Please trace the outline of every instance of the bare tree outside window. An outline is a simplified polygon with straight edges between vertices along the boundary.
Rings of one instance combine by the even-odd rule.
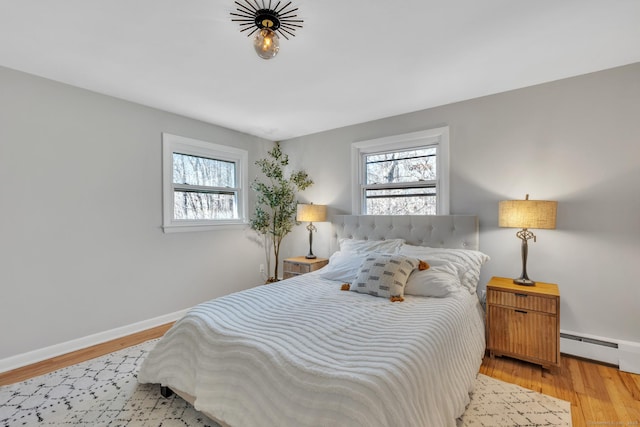
[[[173,153],[174,214],[174,219],[186,220],[232,219],[237,217],[236,164],[233,162],[177,153]]]
[[[363,187],[366,213],[372,215],[437,214],[437,147],[425,147],[402,151],[366,154],[363,159],[364,163],[365,183]]]

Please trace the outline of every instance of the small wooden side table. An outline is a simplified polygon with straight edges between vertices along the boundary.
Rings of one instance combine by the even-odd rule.
[[[498,356],[507,356],[542,365],[544,368],[560,367],[560,296],[557,284],[537,282],[534,286],[523,286],[514,284],[512,279],[497,277],[493,277],[487,285],[487,318],[488,348],[491,357]]]

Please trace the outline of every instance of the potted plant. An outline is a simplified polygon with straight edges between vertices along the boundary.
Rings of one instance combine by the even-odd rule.
[[[280,248],[282,240],[292,229],[296,224],[297,192],[304,190],[313,184],[307,173],[301,170],[292,172],[287,177],[284,170],[288,164],[288,155],[282,153],[280,146],[277,142],[272,150],[268,152],[268,157],[255,162],[266,178],[264,182],[256,178],[250,187],[257,193],[255,210],[253,215],[250,219],[250,227],[262,235],[267,263],[267,283],[278,281],[278,271]],[[270,275],[271,269],[271,254],[272,250],[275,257],[274,270],[273,276]]]

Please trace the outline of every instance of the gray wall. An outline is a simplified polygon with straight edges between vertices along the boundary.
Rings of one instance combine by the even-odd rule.
[[[251,232],[242,229],[201,232],[164,234],[162,230],[161,131],[247,149],[249,153],[249,180],[255,176],[254,161],[265,154],[270,142],[236,132],[0,67],[0,271],[0,359],[179,311],[202,301],[261,283],[258,265],[264,262],[263,250],[250,240]]]
[[[359,141],[448,125],[451,132],[451,214],[479,214],[481,231],[481,248],[493,258],[484,270],[481,280],[483,284],[492,276],[518,277],[521,269],[520,242],[515,236],[516,229],[500,229],[497,225],[498,201],[506,199],[522,199],[528,192],[532,199],[558,200],[557,230],[536,230],[537,244],[530,241],[528,271],[531,279],[559,284],[561,295],[561,329],[640,343],[640,284],[637,279],[640,260],[640,63],[614,69],[316,134],[283,142],[283,147],[297,168],[305,168],[317,183],[304,193],[310,202],[330,205],[333,213],[351,213],[350,143]],[[298,227],[286,241],[285,256],[305,254],[308,249],[304,227]],[[328,255],[329,224],[319,224],[314,246],[316,255]]]
[[[252,232],[245,230],[164,234],[161,229],[161,131],[249,149],[250,180],[255,176],[254,160],[264,156],[271,143],[261,139],[0,67],[0,326],[0,359],[174,312],[211,298],[261,283],[257,265],[264,262],[263,251],[251,240]],[[317,134],[282,143],[294,167],[304,167],[317,183],[301,195],[303,200],[331,205],[330,213],[351,213],[350,143],[446,125],[451,128],[451,213],[478,213],[481,223],[481,247],[492,259],[483,272],[483,284],[491,275],[516,276],[520,273],[519,243],[514,230],[497,228],[497,201],[524,197],[559,200],[558,229],[537,231],[538,243],[531,243],[528,269],[532,279],[559,283],[562,296],[561,328],[572,331],[640,342],[640,286],[635,280],[640,247],[640,63],[629,66]],[[302,225],[284,240],[283,257],[307,253],[307,233]],[[317,255],[329,255],[329,223],[320,223],[313,248]]]

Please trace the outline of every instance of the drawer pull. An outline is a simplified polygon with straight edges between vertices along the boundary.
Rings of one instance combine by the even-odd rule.
[[[517,310],[514,310],[515,312],[520,313],[527,314],[527,311],[519,310],[515,309]]]
[[[515,293],[514,295],[518,297],[525,297],[525,298],[529,296],[527,294]]]

